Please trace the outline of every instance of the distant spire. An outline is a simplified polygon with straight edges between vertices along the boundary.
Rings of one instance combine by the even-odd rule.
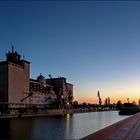
[[[12,54],[14,51],[14,46],[12,44]]]

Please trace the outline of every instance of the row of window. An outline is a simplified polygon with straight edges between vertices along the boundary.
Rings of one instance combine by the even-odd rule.
[[[30,86],[30,90],[35,91],[44,92],[45,93],[49,91],[49,89],[47,88],[45,88],[38,84],[31,83]]]
[[[33,92],[33,95],[47,95],[48,93],[49,92],[44,92],[46,93],[36,91],[30,90],[30,92]]]

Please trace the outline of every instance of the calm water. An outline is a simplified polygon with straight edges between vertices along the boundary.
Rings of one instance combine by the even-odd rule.
[[[78,139],[90,134],[101,129],[114,123],[120,120],[127,118],[127,116],[119,116],[117,111],[111,111],[107,112],[100,112],[86,113],[82,113],[70,115],[69,114],[65,116],[48,116],[44,117],[26,118],[18,120],[19,119],[12,119],[0,120],[0,140],[2,139],[11,140],[38,140],[55,139],[59,140],[66,139]]]

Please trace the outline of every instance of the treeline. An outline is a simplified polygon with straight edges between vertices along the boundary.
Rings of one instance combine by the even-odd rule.
[[[112,103],[107,104],[103,104],[101,105],[97,104],[93,104],[84,102],[82,103],[78,103],[78,101],[74,101],[73,104],[73,108],[87,108],[91,109],[89,108],[94,109],[108,109],[119,110],[125,107],[134,107],[134,106],[138,107],[138,104],[137,106],[135,102],[129,103],[122,103],[120,100],[116,103],[114,103],[110,104]]]

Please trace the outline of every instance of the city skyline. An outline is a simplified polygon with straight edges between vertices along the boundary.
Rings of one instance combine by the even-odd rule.
[[[31,78],[36,78],[41,73],[46,77],[50,74],[54,77],[63,76],[67,78],[70,82],[74,84],[74,96],[76,101],[83,102],[98,103],[97,93],[99,89],[103,101],[110,96],[111,102],[115,102],[119,100],[126,102],[128,97],[131,101],[135,100],[137,102],[140,97],[140,54],[139,56],[140,48],[140,27],[139,29],[140,21],[139,15],[140,11],[140,2],[124,1],[123,2],[117,1],[114,2],[110,1],[87,1],[89,2],[81,1],[51,1],[29,1],[31,2],[23,1],[18,2],[16,1],[1,1],[0,4],[0,61],[5,60],[5,54],[10,50],[12,45],[14,45],[16,50],[31,62]]]

